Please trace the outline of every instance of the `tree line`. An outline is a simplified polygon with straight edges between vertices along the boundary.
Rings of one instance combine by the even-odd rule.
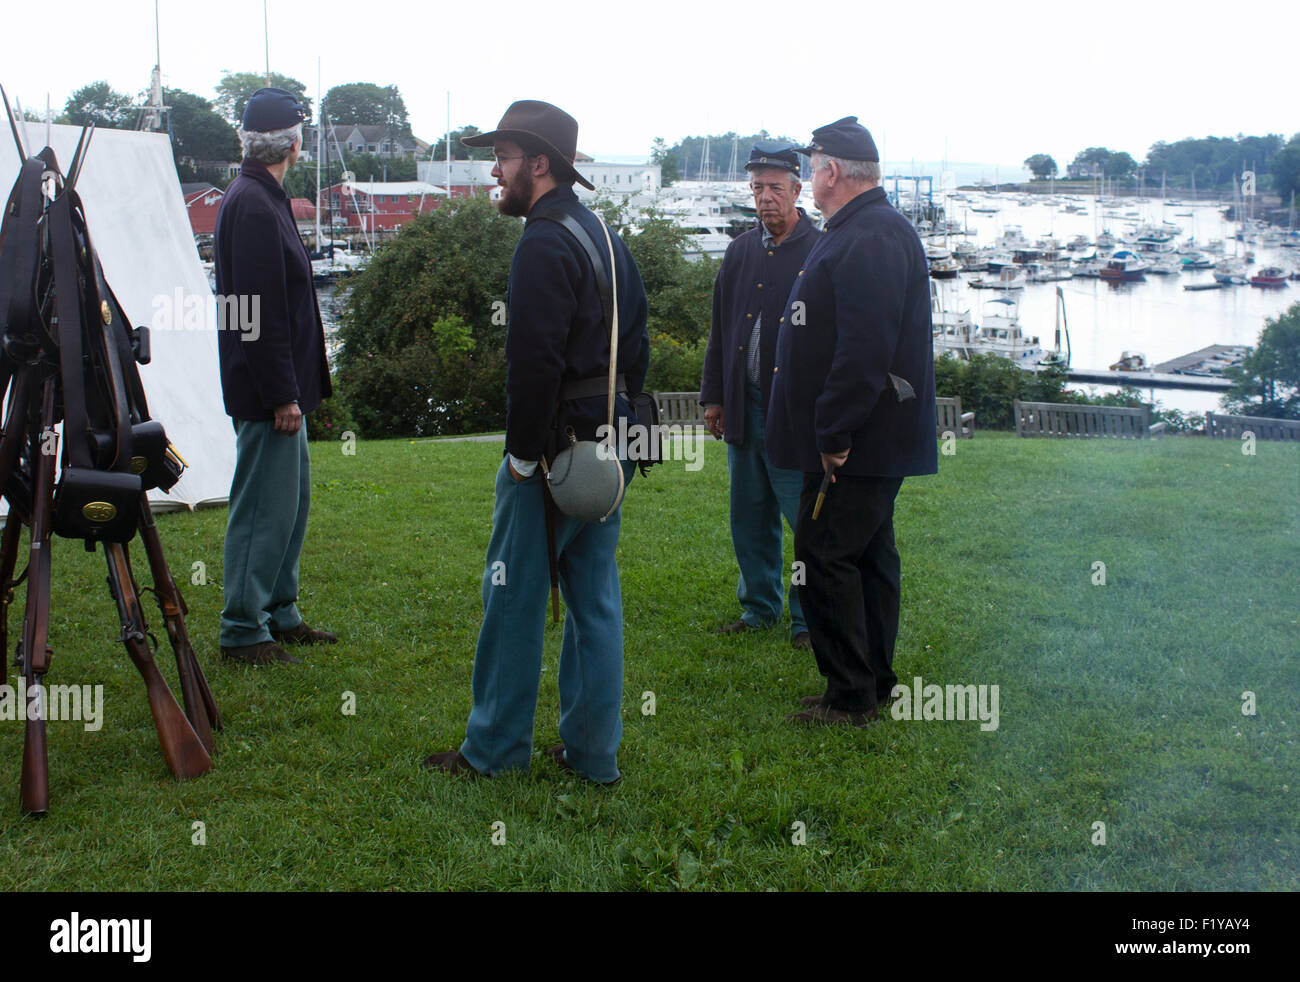
[[[1140,165],[1129,153],[1102,147],[1090,147],[1077,153],[1068,168],[1069,176],[1085,179],[1097,175],[1135,185],[1141,172],[1149,186],[1164,177],[1167,187],[1204,190],[1230,190],[1244,169],[1255,170],[1259,190],[1276,192],[1284,198],[1300,187],[1300,136],[1300,132],[1286,142],[1281,135],[1189,138],[1170,143],[1159,141],[1151,145],[1144,161]],[[1046,180],[1061,175],[1057,163],[1049,154],[1037,153],[1025,159],[1024,165],[1037,180]]]
[[[240,161],[241,150],[236,130],[252,93],[267,84],[267,74],[260,72],[226,72],[215,88],[212,99],[180,89],[163,89],[163,104],[169,108],[169,127],[177,169],[181,181],[207,180],[222,187],[229,180],[222,165]],[[381,125],[389,127],[394,137],[412,138],[407,109],[397,86],[368,83],[349,83],[330,88],[323,100],[324,114],[336,128],[343,125]],[[53,122],[82,126],[94,124],[97,128],[136,129],[145,110],[144,97],[114,90],[106,80],[86,84],[72,93]],[[395,159],[376,162],[361,155],[355,158],[345,152],[348,169],[360,175],[379,174],[386,165],[392,180],[414,180],[414,164]],[[293,92],[315,118],[314,103],[301,81],[278,73],[270,73],[270,84]],[[28,119],[44,119],[28,111]]]

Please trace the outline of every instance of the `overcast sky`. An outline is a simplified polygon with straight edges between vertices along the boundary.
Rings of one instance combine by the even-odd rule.
[[[1063,169],[1078,150],[1098,144],[1142,158],[1155,140],[1300,131],[1294,60],[1287,45],[1300,23],[1294,0],[1265,0],[1203,8],[1142,0],[1094,5],[997,2],[870,3],[865,0],[689,2],[679,0],[461,3],[268,0],[271,69],[301,79],[315,99],[319,55],[324,86],[360,81],[399,86],[416,136],[433,141],[445,128],[448,89],[453,127],[471,123],[489,130],[514,98],[538,98],[555,103],[579,119],[579,148],[596,156],[645,154],[656,135],[672,143],[686,135],[760,130],[805,138],[816,125],[853,113],[870,129],[889,161],[950,160],[1016,165],[1032,153],[1049,152]],[[99,78],[130,94],[146,90],[155,58],[153,0],[69,0],[56,8],[5,2],[0,82],[27,107],[43,111],[47,93],[57,113],[73,90]],[[265,65],[262,0],[228,0],[206,4],[160,0],[163,82],[211,98],[223,71],[261,71]]]

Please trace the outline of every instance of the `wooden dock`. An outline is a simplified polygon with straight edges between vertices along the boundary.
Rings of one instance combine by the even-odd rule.
[[[1072,368],[1067,370],[1067,378],[1071,381],[1127,386],[1138,388],[1161,388],[1208,391],[1227,391],[1232,386],[1229,381],[1221,377],[1192,375],[1153,371],[1122,371],[1095,369],[1078,369]]]
[[[1212,345],[1205,348],[1153,366],[1152,371],[1159,373],[1185,373],[1204,362],[1212,360],[1221,362],[1235,355],[1239,358],[1248,350],[1244,345]]]
[[[1219,374],[1189,374],[1191,370],[1211,360],[1223,363],[1230,356],[1247,350],[1242,346],[1224,345],[1213,345],[1155,365],[1150,370],[1136,371],[1122,371],[1106,369],[1069,368],[1066,374],[1069,381],[1084,382],[1142,388],[1163,388],[1206,391],[1229,391],[1232,383]]]

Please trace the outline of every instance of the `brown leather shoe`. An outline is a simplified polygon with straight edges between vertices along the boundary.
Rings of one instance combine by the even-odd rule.
[[[287,631],[272,630],[272,635],[275,640],[281,643],[302,644],[329,644],[336,643],[338,639],[336,635],[326,630],[312,628],[303,621],[296,627]]]
[[[281,662],[300,665],[301,659],[286,652],[272,641],[264,641],[252,645],[235,647],[220,647],[222,659],[258,666]]]
[[[823,704],[824,694],[816,694],[802,697],[800,700],[800,705],[806,708],[810,708],[816,706],[820,706]]]
[[[809,632],[804,631],[795,635],[792,639],[791,644],[795,649],[812,650],[813,646]]]
[[[743,619],[739,619],[734,622],[718,629],[718,633],[726,635],[742,633],[753,629]]]
[[[477,777],[482,776],[458,750],[432,754],[421,762],[421,766],[426,769],[444,772],[452,776],[458,776]]]
[[[565,758],[565,746],[561,743],[552,747],[547,751],[547,755],[562,769],[578,774],[578,773],[568,762]],[[579,775],[586,780],[590,780],[594,783],[607,787],[611,787],[617,784],[622,780],[621,776],[610,782],[599,782],[587,777],[584,775]]]
[[[785,721],[806,725],[831,725],[843,723],[859,728],[865,728],[879,719],[879,713],[875,710],[864,712],[854,712],[839,710],[823,705],[816,705],[802,712],[785,717]]]

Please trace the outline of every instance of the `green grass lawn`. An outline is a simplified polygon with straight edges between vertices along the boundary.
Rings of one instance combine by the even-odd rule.
[[[905,481],[896,510],[904,595],[896,668],[902,680],[999,686],[1000,727],[986,733],[977,722],[884,720],[870,729],[796,729],[781,720],[821,683],[810,655],[790,649],[787,628],[723,639],[711,630],[739,614],[728,524],[725,452],[711,441],[702,471],[668,463],[630,486],[620,550],[626,629],[624,780],[615,790],[593,787],[556,768],[542,753],[556,740],[559,628],[549,627],[531,772],[478,781],[452,780],[417,767],[424,754],[457,746],[464,733],[499,444],[361,441],[353,457],[314,443],[313,517],[302,562],[303,612],[344,639],[294,665],[255,670],[224,665],[216,657],[224,510],[159,517],[164,544],[191,608],[190,631],[227,720],[210,775],[184,784],[172,781],[158,748],[141,681],[124,654],[101,557],[66,539],[56,541],[51,682],[104,684],[105,723],[96,733],[70,722],[50,722],[51,814],[41,821],[21,816],[17,803],[23,724],[0,721],[7,803],[0,812],[0,884],[6,889],[509,889],[1294,890],[1300,887],[1300,447],[1262,443],[1250,458],[1235,443],[1176,437],[1154,442],[1027,440],[983,432],[942,458],[939,476]],[[170,680],[176,669],[165,639],[158,660]],[[193,563],[206,563],[207,585],[188,584]],[[1257,716],[1242,715],[1244,691],[1255,693]],[[656,714],[642,715],[642,693],[655,693]],[[192,844],[194,821],[204,822],[207,845]],[[342,714],[344,692],[355,693],[357,714]],[[1106,585],[1094,585],[1093,563],[1106,563]],[[495,822],[505,822],[505,845],[492,844]],[[21,629],[21,589],[10,631]]]

